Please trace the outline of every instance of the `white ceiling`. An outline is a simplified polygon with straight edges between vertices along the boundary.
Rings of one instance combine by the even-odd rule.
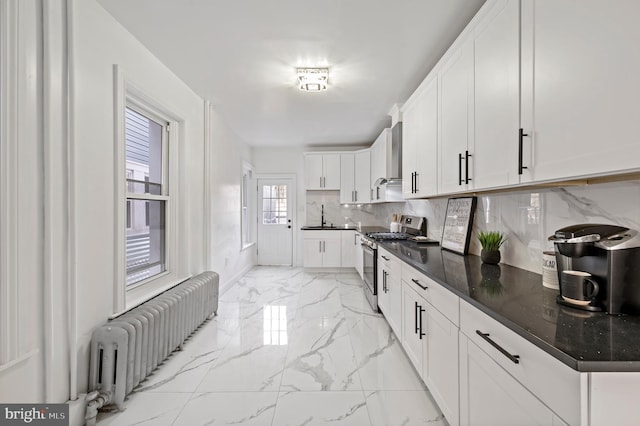
[[[199,95],[211,101],[218,112],[238,135],[252,146],[330,146],[367,144],[373,141],[383,128],[390,125],[389,111],[395,103],[404,103],[485,0],[275,0],[98,0],[102,6]],[[297,90],[295,69],[299,66],[321,66],[330,68],[329,90],[319,93],[307,93]]]

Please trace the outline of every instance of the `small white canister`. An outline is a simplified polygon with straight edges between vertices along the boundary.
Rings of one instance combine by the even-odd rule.
[[[543,286],[549,288],[558,290],[559,286],[556,263],[555,251],[543,251],[543,265],[542,270]]]

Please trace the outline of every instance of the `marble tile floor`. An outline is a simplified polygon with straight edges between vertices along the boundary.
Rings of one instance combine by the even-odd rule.
[[[153,425],[193,426],[198,425],[338,425],[371,426],[446,425],[446,421],[383,317],[370,309],[362,292],[362,282],[356,273],[311,273],[299,268],[277,267],[256,267],[220,297],[218,315],[204,324],[185,344],[183,350],[173,354],[127,398],[123,412],[101,412],[98,417],[98,426]]]

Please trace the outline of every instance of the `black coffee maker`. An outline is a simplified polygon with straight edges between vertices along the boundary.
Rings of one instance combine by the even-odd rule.
[[[556,261],[559,282],[562,282],[562,272],[566,270],[582,271],[589,273],[599,286],[599,292],[586,304],[576,304],[562,297],[562,284],[558,299],[558,303],[589,311],[603,311],[610,314],[640,314],[640,233],[621,226],[598,224],[579,224],[566,227],[556,231],[549,239],[555,245]]]

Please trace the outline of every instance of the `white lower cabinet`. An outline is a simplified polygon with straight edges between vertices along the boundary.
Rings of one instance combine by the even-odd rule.
[[[402,286],[402,344],[406,353],[414,366],[421,376],[423,376],[422,372],[423,352],[424,325],[426,301],[413,289],[411,285],[403,281]]]
[[[356,249],[360,245],[359,238],[356,237],[356,231],[348,230],[338,231],[341,235],[341,267],[347,267],[352,268],[356,267]]]
[[[413,270],[407,274],[403,264],[402,296],[403,300],[403,334],[402,341],[405,351],[433,396],[448,422],[451,426],[459,424],[458,369],[458,327],[429,302],[431,289],[437,291],[441,286],[423,275],[419,275]],[[458,297],[449,292],[449,296],[457,302]]]
[[[478,425],[508,425],[559,424],[560,419],[571,425],[580,425],[580,374],[470,304],[461,300],[460,305],[460,406],[461,424]]]
[[[401,261],[380,247],[378,250],[378,269],[377,273],[378,287],[378,305],[395,334],[400,338],[403,334],[402,327],[402,304],[401,281]]]
[[[341,231],[303,231],[303,261],[304,267],[310,268],[327,267],[337,268],[341,267],[342,262],[341,257]]]
[[[520,426],[533,425],[550,425],[561,424],[551,410],[547,407],[521,384],[504,370],[497,362],[463,334],[460,334],[460,424],[465,425],[509,426],[516,425]]]
[[[379,304],[389,322],[389,312],[400,312],[401,331],[394,330],[411,362],[433,396],[449,425],[494,426],[530,425],[577,426],[635,425],[640,417],[640,406],[636,403],[640,395],[640,372],[603,372],[581,373],[571,368],[414,268],[379,247],[379,271],[394,271],[388,262],[392,259],[400,263],[401,277],[399,284],[400,306],[394,310],[390,296],[395,288],[379,276]]]
[[[457,326],[431,305],[427,303],[426,316],[426,345],[423,345],[423,379],[435,399],[448,422],[451,426],[459,424],[459,399],[458,362],[459,330]]]
[[[355,237],[356,241],[355,254],[355,268],[359,275],[361,279],[364,279],[363,263],[363,259],[364,253],[360,242],[362,234],[356,231]]]

